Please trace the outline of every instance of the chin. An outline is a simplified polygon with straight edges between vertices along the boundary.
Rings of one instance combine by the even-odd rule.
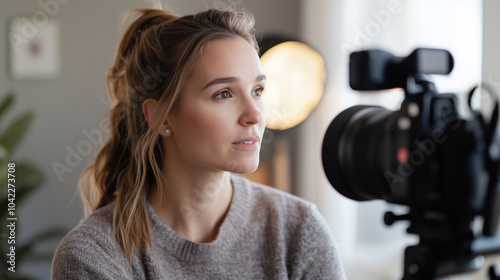
[[[248,174],[253,172],[258,168],[259,164],[259,157],[255,160],[250,161],[246,160],[236,161],[237,160],[229,161],[225,169],[226,170],[233,173],[242,174]]]

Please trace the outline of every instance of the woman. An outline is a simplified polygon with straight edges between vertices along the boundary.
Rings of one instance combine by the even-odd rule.
[[[254,19],[247,14],[229,11],[210,10],[193,15],[180,17],[159,9],[134,10],[140,14],[127,30],[119,46],[115,64],[107,73],[108,89],[113,105],[110,115],[111,138],[98,153],[93,164],[82,173],[80,188],[84,203],[91,214],[62,240],[54,256],[52,274],[54,279],[345,279],[337,251],[324,221],[313,204],[275,189],[254,183],[234,174],[253,172],[258,166],[260,145],[265,127],[265,108],[261,98],[266,80],[259,61],[257,44],[251,32]]]

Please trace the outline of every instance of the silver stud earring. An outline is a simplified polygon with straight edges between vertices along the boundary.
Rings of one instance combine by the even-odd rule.
[[[166,129],[165,133],[166,132],[168,135],[170,133],[170,129]]]

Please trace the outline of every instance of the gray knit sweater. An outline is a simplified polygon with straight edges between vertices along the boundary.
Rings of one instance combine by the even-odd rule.
[[[302,199],[266,186],[257,184],[237,175],[230,175],[234,188],[232,202],[215,241],[208,243],[197,243],[184,239],[162,221],[149,203],[148,206],[154,254],[148,250],[136,251],[131,266],[113,237],[112,230],[112,204],[98,209],[64,237],[56,251],[52,266],[52,279],[242,279],[345,279],[344,271],[337,251],[329,230],[324,220],[314,205]]]

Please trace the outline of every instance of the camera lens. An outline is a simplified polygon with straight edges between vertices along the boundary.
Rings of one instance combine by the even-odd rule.
[[[323,166],[328,180],[337,191],[348,198],[359,201],[381,199],[390,194],[391,190],[383,174],[395,163],[390,161],[395,158],[394,143],[397,131],[395,122],[398,112],[393,112],[381,107],[360,105],[349,108],[339,114],[331,123],[325,135],[322,150]]]

